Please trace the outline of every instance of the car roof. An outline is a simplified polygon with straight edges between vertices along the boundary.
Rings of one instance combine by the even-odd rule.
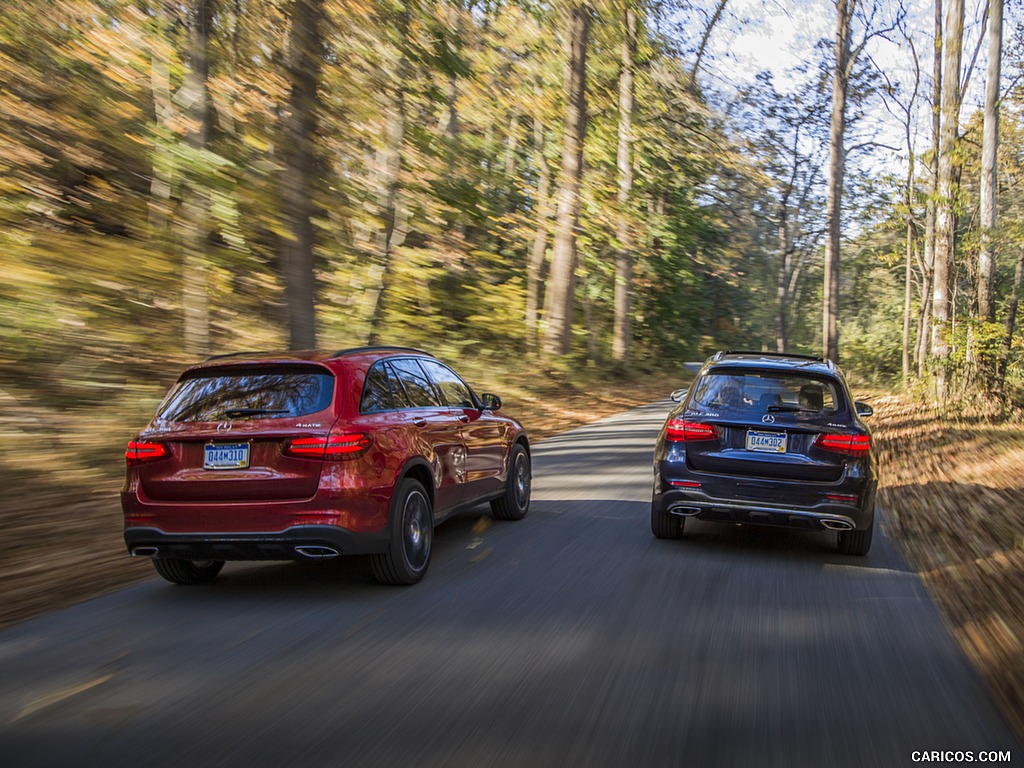
[[[725,368],[773,370],[799,370],[803,372],[821,374],[840,375],[834,361],[819,357],[790,353],[739,351],[720,351],[704,363],[704,370],[719,370]]]
[[[371,363],[382,358],[402,354],[433,358],[432,354],[411,347],[395,346],[363,346],[332,350],[262,351],[251,351],[214,355],[199,363],[190,367],[189,371],[215,366],[227,365],[276,364],[302,362],[318,363],[328,365],[334,361],[350,361],[358,363]]]

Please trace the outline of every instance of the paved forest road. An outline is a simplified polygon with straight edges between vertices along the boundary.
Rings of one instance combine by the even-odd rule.
[[[867,559],[836,555],[832,535],[699,525],[680,543],[654,540],[648,516],[653,440],[669,407],[662,402],[605,420],[535,445],[535,502],[524,522],[496,523],[479,532],[471,515],[438,528],[431,572],[414,588],[385,588],[373,583],[358,559],[336,564],[229,564],[218,582],[193,588],[174,587],[158,579],[0,632],[0,766],[92,766],[722,766],[912,766],[914,750],[1011,751],[1014,764],[1024,764],[1024,754],[997,714],[984,687],[944,630],[919,581],[884,536]]]

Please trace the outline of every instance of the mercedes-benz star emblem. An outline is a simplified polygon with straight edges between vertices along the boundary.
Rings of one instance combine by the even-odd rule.
[[[765,414],[761,419],[763,423],[770,424],[775,422],[775,417],[770,414]]]
[[[229,421],[223,421],[218,424],[216,429],[218,433],[225,433],[230,431],[232,427],[232,423]]]

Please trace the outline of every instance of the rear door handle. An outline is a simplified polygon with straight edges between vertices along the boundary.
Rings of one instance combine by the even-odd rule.
[[[470,417],[464,413],[460,413],[457,417],[460,422],[467,423],[470,421]]]
[[[428,422],[426,419],[414,419],[413,422],[416,427],[422,428],[426,426]]]

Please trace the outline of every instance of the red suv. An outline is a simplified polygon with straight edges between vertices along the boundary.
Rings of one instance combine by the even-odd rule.
[[[428,353],[406,348],[366,347],[327,353],[240,354],[214,358],[186,370],[164,400],[152,422],[128,444],[127,476],[121,499],[125,522],[124,539],[131,555],[151,557],[159,575],[177,584],[195,584],[215,578],[226,560],[326,559],[349,554],[370,554],[375,578],[386,584],[412,584],[422,579],[430,562],[433,526],[459,511],[489,500],[493,518],[516,520],[528,514],[531,484],[530,446],[520,423],[500,414],[501,399],[491,393],[478,396],[455,372]]]

